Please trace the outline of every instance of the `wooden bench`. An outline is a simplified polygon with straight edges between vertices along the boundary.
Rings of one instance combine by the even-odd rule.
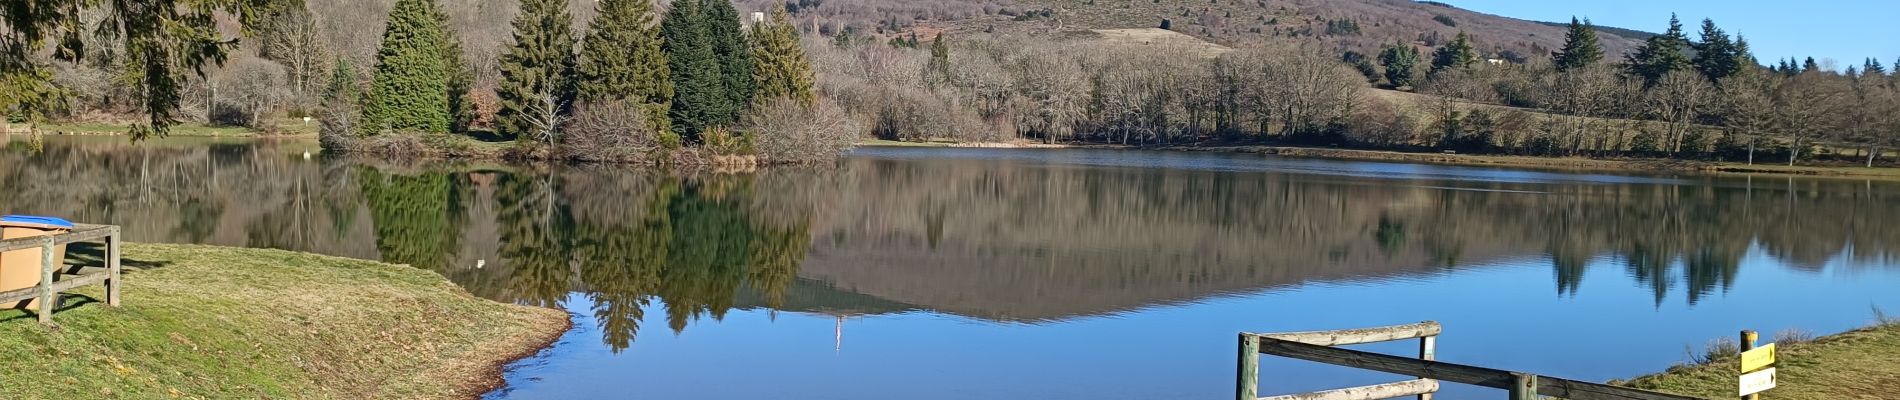
[[[115,307],[119,306],[122,281],[121,252],[122,237],[120,226],[79,224],[69,232],[60,234],[16,239],[0,240],[0,252],[37,248],[41,248],[40,282],[33,287],[0,292],[0,304],[37,299],[40,308],[37,312],[39,323],[52,325],[52,315],[56,309],[58,293],[89,285],[102,284],[106,286],[106,304]],[[78,266],[69,269],[64,265],[55,265],[55,250],[63,245],[91,241],[103,241],[105,248],[102,266]]]

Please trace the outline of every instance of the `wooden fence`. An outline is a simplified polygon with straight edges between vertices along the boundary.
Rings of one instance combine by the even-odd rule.
[[[121,229],[117,226],[80,224],[71,231],[61,234],[16,239],[0,240],[0,252],[36,248],[41,248],[40,282],[36,286],[22,289],[0,292],[0,304],[36,299],[40,308],[37,313],[39,322],[49,325],[57,304],[56,300],[61,292],[84,286],[103,283],[106,287],[106,303],[110,306],[119,306],[121,298]],[[102,266],[75,266],[55,265],[55,251],[63,245],[89,241],[103,241],[105,250]],[[18,268],[9,264],[8,268]]]
[[[1439,380],[1508,390],[1512,400],[1534,400],[1540,395],[1575,400],[1697,400],[1697,398],[1496,369],[1435,361],[1435,339],[1443,331],[1439,323],[1427,321],[1421,323],[1377,328],[1289,333],[1241,333],[1236,400],[1365,400],[1412,396],[1427,400],[1439,390]],[[1299,394],[1258,397],[1259,357],[1262,353],[1291,358],[1416,377],[1415,380]],[[1406,357],[1330,347],[1411,339],[1420,340],[1419,358]]]

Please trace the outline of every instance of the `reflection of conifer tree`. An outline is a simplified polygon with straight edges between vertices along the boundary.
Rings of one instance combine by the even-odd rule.
[[[1725,292],[1732,286],[1745,249],[1724,248],[1709,246],[1695,252],[1687,260],[1684,272],[1687,285],[1689,304],[1695,305],[1702,295],[1713,293],[1718,286]]]
[[[365,200],[370,208],[377,237],[376,242],[383,261],[433,269],[444,268],[458,245],[460,225],[465,217],[461,199],[450,176],[440,173],[428,173],[412,176],[384,174],[369,167],[357,170]]]
[[[649,209],[640,221],[577,221],[574,256],[580,267],[581,278],[586,284],[595,317],[603,332],[602,340],[615,352],[623,351],[635,339],[650,295],[656,291],[659,285],[672,230],[665,209],[677,187],[669,184],[655,191],[640,203]]]
[[[758,228],[750,248],[749,271],[747,277],[747,285],[762,294],[770,307],[780,307],[786,291],[795,279],[798,268],[807,253],[811,241],[809,223],[802,223],[796,226],[782,229],[772,228]]]
[[[1390,257],[1403,247],[1405,243],[1405,226],[1403,222],[1392,219],[1388,216],[1382,214],[1379,219],[1377,227],[1374,233],[1374,238],[1382,253]]]
[[[690,185],[667,208],[674,232],[666,254],[666,266],[662,275],[663,283],[658,295],[667,305],[669,326],[677,332],[683,330],[688,322],[704,314],[720,320],[731,306],[746,272],[745,262],[749,256],[748,247],[752,237],[746,217],[736,202],[729,200],[712,200],[699,187]]]
[[[1648,284],[1653,294],[1655,304],[1660,307],[1673,283],[1673,279],[1667,274],[1671,262],[1668,254],[1654,251],[1645,246],[1637,246],[1630,253],[1625,256],[1626,267],[1631,277],[1641,284]]]
[[[573,223],[564,203],[555,196],[552,176],[521,173],[503,176],[496,184],[496,201],[500,207],[497,218],[501,228],[502,247],[499,255],[512,271],[509,285],[517,303],[545,307],[558,307],[568,291],[571,273],[570,256]]]

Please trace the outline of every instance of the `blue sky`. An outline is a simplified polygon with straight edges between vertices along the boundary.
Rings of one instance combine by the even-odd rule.
[[[1515,0],[1445,0],[1448,4],[1475,11],[1524,19],[1567,22],[1572,15],[1590,18],[1595,24],[1657,32],[1665,31],[1670,12],[1679,14],[1690,37],[1695,39],[1701,19],[1710,18],[1726,31],[1745,35],[1757,57],[1766,63],[1779,58],[1812,56],[1818,60],[1832,58],[1839,63],[1838,67],[1857,66],[1867,57],[1878,57],[1883,64],[1892,64],[1900,54],[1900,32],[1891,19],[1900,15],[1900,0],[1811,0],[1807,1],[1727,0],[1599,0],[1577,1]]]

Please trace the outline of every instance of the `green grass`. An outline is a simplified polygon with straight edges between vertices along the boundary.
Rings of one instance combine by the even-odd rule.
[[[5,370],[0,399],[125,398],[471,398],[497,381],[496,366],[546,343],[566,327],[566,316],[560,311],[503,304],[473,297],[431,271],[372,262],[283,251],[177,245],[129,244],[124,257],[128,270],[121,309],[104,306],[101,286],[69,293],[66,307],[53,315],[57,328],[42,327],[28,311],[0,310],[0,372]]]
[[[1887,324],[1825,337],[1809,342],[1791,344],[1779,343],[1777,369],[1778,387],[1763,394],[1764,398],[1784,400],[1882,399],[1892,395],[1893,388],[1900,387],[1900,325]],[[1740,374],[1737,360],[1732,353],[1717,356],[1703,364],[1675,367],[1664,373],[1639,378],[1623,384],[1630,387],[1712,398],[1736,398],[1737,380]]]

